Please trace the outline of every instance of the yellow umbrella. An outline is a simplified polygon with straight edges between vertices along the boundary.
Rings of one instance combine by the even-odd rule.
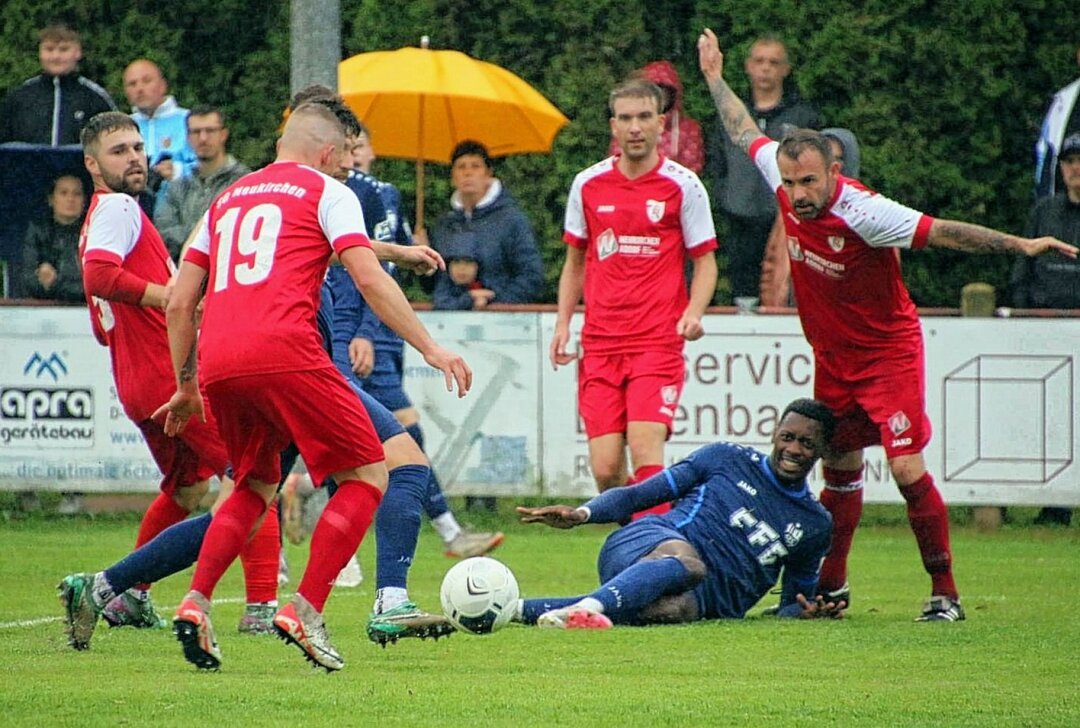
[[[338,91],[345,101],[371,131],[379,156],[417,160],[417,227],[423,227],[423,161],[449,163],[452,150],[458,142],[471,138],[484,144],[493,156],[530,152],[548,152],[557,133],[569,120],[551,103],[522,79],[503,68],[451,50],[434,51],[424,48],[406,47],[398,50],[363,53],[338,63]]]

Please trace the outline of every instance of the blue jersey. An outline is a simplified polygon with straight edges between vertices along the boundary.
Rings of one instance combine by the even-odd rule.
[[[831,516],[815,499],[805,481],[789,488],[779,484],[771,470],[765,453],[724,442],[701,447],[685,459],[636,486],[609,490],[586,503],[593,522],[619,522],[634,512],[667,500],[674,500],[672,511],[658,518],[644,519],[625,528],[630,529],[650,521],[677,533],[694,546],[707,566],[708,575],[696,589],[702,618],[741,618],[782,578],[781,607],[793,605],[799,592],[811,599],[815,592],[820,564],[831,542]]]
[[[376,369],[391,373],[399,370],[400,366],[380,366],[380,354],[389,353],[401,358],[405,343],[396,333],[374,315],[369,309],[365,315],[360,328],[361,336],[372,341],[376,356]],[[387,225],[387,240],[404,245],[411,245],[413,241],[409,226],[400,213],[401,200],[400,193],[394,185],[380,181],[369,175],[365,175],[372,181],[384,206]],[[398,281],[398,272],[394,264],[383,264],[387,272]]]

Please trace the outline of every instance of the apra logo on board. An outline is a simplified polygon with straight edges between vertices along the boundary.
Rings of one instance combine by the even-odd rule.
[[[69,375],[69,368],[61,353],[52,352],[45,354],[35,350],[26,360],[21,370],[21,377],[16,374],[10,378],[24,380],[14,384],[7,384],[9,373],[2,373],[0,382],[0,444],[21,447],[56,449],[74,447],[92,447],[94,439],[94,405],[92,388],[73,385],[65,381]]]

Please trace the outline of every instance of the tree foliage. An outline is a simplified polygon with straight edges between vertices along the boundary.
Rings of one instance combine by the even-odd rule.
[[[746,90],[742,66],[750,44],[756,36],[771,32],[786,40],[802,94],[819,106],[828,125],[852,128],[863,146],[863,181],[881,192],[934,215],[955,218],[1020,232],[1031,200],[1033,142],[1050,94],[1076,76],[1075,58],[1080,5],[1066,0],[956,0],[947,4],[913,0],[838,0],[826,6],[794,0],[757,0],[736,4],[683,0],[655,4],[636,0],[498,0],[342,0],[343,55],[416,44],[427,34],[433,48],[453,48],[506,67],[537,87],[572,119],[548,155],[517,156],[499,162],[498,173],[534,222],[548,269],[545,299],[552,302],[563,251],[559,241],[565,196],[574,173],[605,155],[608,143],[606,96],[612,85],[633,69],[662,57],[674,61],[684,79],[687,111],[709,127],[716,115],[696,67],[696,37],[704,24],[716,29],[727,58],[727,75],[736,91]],[[104,84],[123,107],[121,72],[128,61],[146,55],[161,64],[179,101],[186,106],[207,103],[222,105],[230,120],[233,152],[250,165],[263,164],[272,157],[274,136],[289,89],[289,5],[282,0],[177,0],[172,3],[120,0],[4,0],[0,47],[0,88],[7,89],[37,72],[36,31],[50,20],[65,19],[84,34],[84,74]],[[1004,285],[1009,261],[1002,256],[974,256],[938,251],[905,256],[905,275],[919,305],[955,305],[962,285],[974,279]],[[445,209],[449,191],[446,167],[427,165],[428,218]],[[382,159],[378,173],[400,185],[408,203],[415,194],[413,163]]]

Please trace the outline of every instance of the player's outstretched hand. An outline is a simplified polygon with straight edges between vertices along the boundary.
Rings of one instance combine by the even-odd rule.
[[[157,422],[164,415],[164,429],[167,436],[174,437],[181,433],[191,417],[198,416],[202,422],[206,421],[202,396],[198,391],[192,392],[186,392],[178,390],[167,403],[161,406],[151,417]]]
[[[400,256],[395,262],[401,267],[419,275],[430,276],[438,270],[445,270],[446,266],[442,256],[433,248],[423,245],[412,245],[410,246],[395,246],[399,251]]]
[[[1054,237],[1047,236],[1038,238],[1024,240],[1024,253],[1029,256],[1039,255],[1051,251],[1056,251],[1070,258],[1077,258],[1079,249],[1075,246],[1064,242]]]
[[[553,505],[533,508],[519,506],[515,509],[521,516],[521,522],[526,523],[542,523],[555,528],[568,529],[586,522],[586,515],[583,510],[565,505]]]
[[[821,595],[817,595],[812,603],[803,594],[797,594],[796,599],[802,610],[799,617],[803,619],[842,619],[847,605],[846,601],[842,600],[838,602],[826,602]]]
[[[569,338],[569,330],[564,330],[556,329],[550,345],[549,355],[553,368],[557,370],[559,366],[565,365],[574,361],[579,355],[575,352],[567,352],[566,348]]]
[[[699,55],[699,66],[707,82],[723,78],[723,54],[720,49],[717,37],[711,29],[705,28],[699,38],[697,44]]]
[[[472,380],[472,374],[471,370],[463,358],[455,353],[436,345],[432,350],[424,354],[425,361],[434,368],[441,370],[444,374],[447,391],[453,392],[456,383],[459,398],[464,397],[471,388]]]

